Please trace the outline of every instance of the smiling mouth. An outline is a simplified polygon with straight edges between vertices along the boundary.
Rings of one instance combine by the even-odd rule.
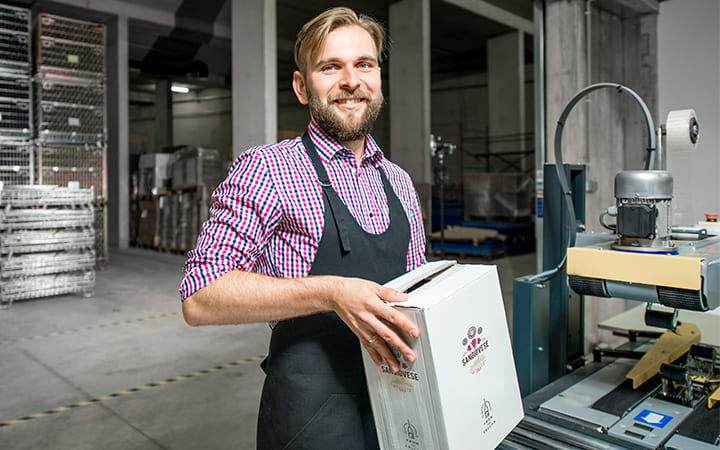
[[[361,103],[365,101],[364,99],[360,98],[345,98],[341,99],[335,99],[334,102],[340,104],[349,105],[353,105]]]

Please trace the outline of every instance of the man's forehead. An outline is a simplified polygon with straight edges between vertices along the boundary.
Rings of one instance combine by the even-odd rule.
[[[357,44],[357,46],[368,44],[368,52],[363,52],[362,58],[367,59],[378,60],[377,50],[375,42],[370,33],[362,27],[352,24],[354,25],[343,25],[335,28],[329,33],[318,48],[317,53],[314,57],[315,62],[318,62],[324,58],[328,58],[332,59],[334,55],[325,55],[328,46],[328,42],[337,38],[341,34],[348,32],[351,32],[363,35],[363,38],[359,39],[353,39],[353,44]],[[345,50],[345,48],[341,48],[340,50]]]

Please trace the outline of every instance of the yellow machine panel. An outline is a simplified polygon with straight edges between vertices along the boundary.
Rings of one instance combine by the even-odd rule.
[[[591,278],[601,279],[693,290],[702,290],[701,264],[704,256],[686,256],[659,254],[626,252],[607,249],[583,247],[572,247],[567,249],[567,274]]]

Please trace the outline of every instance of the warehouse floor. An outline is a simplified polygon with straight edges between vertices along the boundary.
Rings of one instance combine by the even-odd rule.
[[[267,348],[269,329],[266,324],[192,328],[183,322],[177,288],[182,274],[183,256],[133,248],[124,250],[111,249],[108,264],[96,274],[95,298],[69,295],[17,302],[0,312],[0,449],[226,449],[254,449],[256,414],[263,377],[259,364]],[[506,307],[512,302],[512,278],[535,272],[535,253],[493,259],[490,263],[498,265]],[[461,262],[484,263],[480,259],[465,258]]]

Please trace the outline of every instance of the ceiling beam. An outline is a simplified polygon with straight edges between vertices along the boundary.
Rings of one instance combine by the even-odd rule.
[[[102,12],[126,17],[130,19],[140,20],[167,26],[171,28],[179,27],[191,31],[196,31],[206,33],[209,31],[206,22],[201,21],[186,17],[178,18],[174,10],[165,10],[142,4],[126,2],[121,0],[55,0],[54,3]],[[212,26],[212,36],[231,39],[231,31],[230,26],[215,22]]]
[[[615,0],[618,4],[631,10],[638,13],[659,13],[659,0]]]
[[[517,15],[483,0],[444,0],[446,3],[451,4],[509,27],[530,34],[534,34],[534,28],[533,21]]]

